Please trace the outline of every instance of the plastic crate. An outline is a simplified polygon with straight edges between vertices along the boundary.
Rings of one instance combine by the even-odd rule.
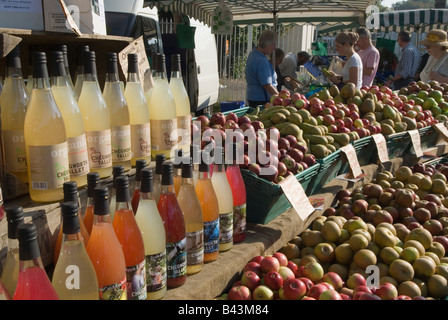
[[[249,108],[251,107],[243,107],[243,108],[221,112],[225,115],[226,115],[230,113],[234,113],[239,117],[248,113],[250,112]]]
[[[387,148],[388,149],[389,157],[390,158],[402,157],[409,149],[411,145],[411,139],[408,133],[406,132],[400,132],[402,133],[397,133],[390,135],[385,135]]]
[[[432,126],[428,126],[423,128],[418,129],[419,133],[420,133],[421,147],[423,150],[435,146],[438,136],[438,132]]]
[[[245,102],[243,101],[222,101],[224,102],[220,102],[220,108],[221,112],[228,112],[233,110],[240,109],[245,107]]]
[[[284,194],[280,186],[257,176],[257,175],[250,171],[242,168],[241,173],[245,183],[247,203],[247,214],[246,219],[248,223],[267,224],[292,206]],[[295,175],[297,179],[301,184],[306,193],[309,195],[306,191],[310,182],[319,170],[320,164],[316,162],[316,164],[301,172]]]
[[[329,182],[337,176],[338,176],[341,169],[342,164],[341,157],[341,151],[337,150],[326,157],[322,159],[318,159],[317,161],[320,165],[318,172],[314,177],[310,183],[307,190],[307,194],[311,195],[316,193],[316,191],[320,190],[323,186]]]

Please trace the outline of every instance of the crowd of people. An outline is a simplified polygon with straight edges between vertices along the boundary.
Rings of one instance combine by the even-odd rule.
[[[285,53],[281,48],[276,48],[278,37],[273,31],[265,30],[260,34],[257,45],[249,54],[246,65],[247,100],[251,107],[264,104],[269,101],[271,96],[279,93],[283,87],[294,92],[301,84],[297,77],[298,68],[310,61],[311,57],[307,52],[303,51],[296,53]],[[424,46],[427,52],[422,56],[418,49],[411,43],[411,34],[407,31],[399,31],[397,41],[401,51],[400,58],[397,63],[392,77],[383,84],[397,90],[419,80],[426,82],[433,81],[448,83],[448,44],[447,33],[440,29],[433,29],[428,32],[425,39],[419,42]],[[380,63],[380,51],[374,46],[370,32],[366,27],[361,27],[355,32],[341,32],[335,39],[335,48],[339,55],[345,58],[335,57],[342,66],[342,71],[338,75],[331,71],[327,77],[331,83],[341,86],[349,82],[355,84],[357,88],[372,86]]]

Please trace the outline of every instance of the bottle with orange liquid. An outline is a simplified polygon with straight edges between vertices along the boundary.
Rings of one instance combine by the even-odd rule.
[[[202,152],[201,162],[199,165],[199,176],[195,188],[202,210],[203,216],[204,238],[204,262],[208,262],[215,261],[219,255],[219,208],[218,201],[210,176],[210,155],[206,152]]]
[[[158,202],[158,209],[164,223],[166,238],[167,275],[167,287],[172,288],[179,287],[185,283],[187,276],[186,271],[187,263],[186,240],[186,232],[184,216],[176,197],[173,182],[173,164],[170,162],[164,162],[162,165],[162,172],[161,191],[160,198]]]
[[[176,151],[175,149],[174,166],[173,165],[174,169],[173,177],[174,185],[176,196],[178,196],[182,179],[182,172],[181,174],[182,168],[182,160],[183,150],[181,149],[177,149]]]
[[[113,226],[118,239],[121,244],[125,258],[126,264],[127,292],[127,300],[145,300],[147,296],[146,284],[145,252],[143,239],[139,228],[136,221],[131,207],[129,187],[129,179],[127,175],[122,175],[116,178],[116,207],[115,216],[113,222]]]
[[[107,187],[96,187],[94,194],[94,222],[91,235],[87,247],[87,252],[94,266],[97,275],[99,290],[99,296],[101,300],[127,300],[126,273],[126,266],[124,254],[111,222],[109,211],[108,191]]]
[[[84,215],[84,219],[83,221],[89,235],[91,234],[93,225],[94,215],[94,192],[95,188],[99,186],[100,176],[98,172],[89,172],[87,176],[87,201]]]
[[[72,201],[77,203],[79,212],[78,219],[80,220],[81,238],[85,246],[86,246],[89,240],[89,233],[86,228],[83,222],[80,212],[80,200],[79,200],[77,184],[75,181],[68,181],[63,183],[63,189],[64,197],[63,202],[67,202]],[[60,252],[63,236],[63,225],[62,212],[61,214],[61,225],[58,236],[54,251],[54,264],[56,265]]]
[[[23,223],[18,226],[19,252],[19,272],[17,285],[13,300],[60,300],[48,277],[43,265],[37,238],[37,233],[36,226],[31,223]]]
[[[137,211],[139,203],[140,196],[141,178],[141,170],[143,170],[147,165],[147,163],[145,159],[137,159],[135,162],[135,169],[136,171],[135,176],[134,189],[131,201],[132,208],[135,216]]]
[[[125,170],[123,166],[121,165],[114,165],[113,168],[113,176],[112,187],[110,193],[110,201],[109,199],[110,207],[110,211],[111,221],[115,220],[114,219],[115,212],[116,208],[116,181],[117,177],[124,174]]]

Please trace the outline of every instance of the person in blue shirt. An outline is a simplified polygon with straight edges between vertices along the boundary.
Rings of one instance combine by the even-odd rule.
[[[272,30],[264,30],[260,35],[258,39],[258,44],[250,53],[247,60],[245,73],[247,86],[246,89],[246,97],[250,107],[255,107],[258,105],[263,105],[269,102],[271,95],[278,94],[277,85],[277,76],[273,66],[269,58],[275,49],[277,40],[277,36]]]

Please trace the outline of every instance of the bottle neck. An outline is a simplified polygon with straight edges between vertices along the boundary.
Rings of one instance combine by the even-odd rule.
[[[153,192],[140,192],[140,200],[150,200],[155,201],[154,198]]]
[[[26,269],[39,267],[38,268],[44,269],[43,263],[41,258],[40,256],[36,257],[36,258],[28,260],[20,260],[19,263],[19,272],[25,272],[26,270]]]
[[[129,73],[127,77],[127,82],[138,83],[140,83],[139,75],[136,73]]]
[[[161,194],[166,194],[170,193],[175,194],[175,190],[174,185],[171,184],[167,185],[163,185],[162,183],[161,188]]]
[[[41,90],[50,89],[50,83],[48,78],[37,78],[33,77],[33,89]]]
[[[222,172],[221,173],[225,172],[226,168],[227,167],[223,164],[214,164],[213,169],[213,173],[218,173]]]
[[[82,236],[80,232],[77,233],[63,234],[63,243],[71,241],[82,241]]]
[[[5,77],[8,78],[21,78],[23,79],[22,69],[17,67],[8,67],[6,68]]]
[[[171,74],[171,79],[182,79],[182,73],[179,71],[172,71]]]
[[[198,179],[203,180],[212,178],[211,177],[210,172],[208,171],[202,172],[204,171],[199,171],[198,175]]]
[[[181,184],[182,186],[187,185],[192,185],[193,187],[194,183],[194,179],[191,177],[183,177],[181,181]]]
[[[93,195],[91,198],[90,196],[87,198],[86,207],[93,206],[94,206],[94,200]]]
[[[94,224],[103,223],[112,223],[111,219],[110,214],[105,214],[103,215],[94,215]]]
[[[60,87],[70,87],[67,76],[52,76],[50,79],[51,86]]]
[[[118,73],[112,72],[110,73],[106,73],[106,75],[105,82],[108,83],[117,83],[119,82],[119,78]]]

